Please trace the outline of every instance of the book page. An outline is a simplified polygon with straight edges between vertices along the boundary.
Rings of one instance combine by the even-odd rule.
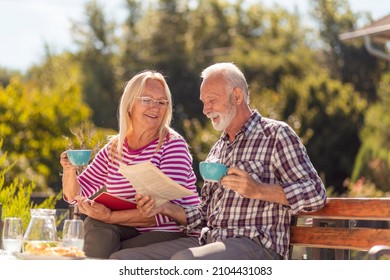
[[[129,166],[121,165],[119,172],[127,178],[133,186],[138,193],[144,195],[150,195],[155,201],[157,207],[166,202],[172,200],[196,194],[177,183],[166,175],[159,169],[150,162],[150,161],[138,164]]]

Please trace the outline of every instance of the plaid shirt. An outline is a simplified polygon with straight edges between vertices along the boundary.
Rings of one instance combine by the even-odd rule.
[[[308,156],[305,148],[294,131],[285,123],[262,117],[257,111],[253,111],[250,118],[236,135],[234,142],[229,142],[228,135],[224,132],[209,153],[207,160],[218,158],[223,163],[229,167],[236,166],[248,172],[256,182],[281,185],[289,202],[289,206],[269,202],[257,199],[245,198],[233,190],[225,188],[219,183],[205,183],[201,191],[202,201],[198,207],[186,208],[187,229],[202,228],[202,233],[200,237],[200,245],[205,244],[206,236],[213,241],[220,241],[228,238],[239,237],[258,238],[264,246],[273,250],[284,258],[288,260],[291,214],[302,210],[311,211],[322,208],[326,200],[326,190]]]

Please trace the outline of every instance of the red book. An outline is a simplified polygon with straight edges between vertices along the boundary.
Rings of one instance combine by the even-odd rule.
[[[106,192],[103,192],[96,196],[93,200],[104,205],[112,210],[121,210],[136,209],[137,205],[133,202],[130,201],[111,194]]]

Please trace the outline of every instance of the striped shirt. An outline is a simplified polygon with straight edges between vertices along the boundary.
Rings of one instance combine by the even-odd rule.
[[[220,183],[205,183],[201,192],[201,205],[186,210],[187,228],[202,228],[199,244],[204,244],[207,237],[214,241],[218,241],[234,237],[244,237],[253,238],[258,237],[264,246],[271,249],[281,255],[284,259],[288,259],[291,215],[302,210],[312,211],[323,207],[326,199],[326,190],[308,156],[305,148],[296,134],[287,124],[262,117],[257,111],[253,111],[250,118],[236,135],[234,142],[230,143],[228,135],[224,132],[209,153],[208,159],[217,158],[229,167],[235,166],[248,172],[252,178],[258,182],[269,184],[277,184],[283,187],[289,206],[269,202],[258,199],[245,198],[234,191],[223,187]]]
[[[92,162],[78,178],[81,188],[81,194],[86,197],[90,197],[105,186],[107,191],[112,194],[120,197],[134,201],[136,192],[131,183],[118,171],[120,164],[133,165],[147,161],[151,162],[169,177],[181,185],[194,192],[194,195],[171,201],[172,203],[181,205],[183,207],[193,206],[199,204],[199,197],[196,188],[196,177],[192,168],[192,158],[185,140],[177,133],[170,131],[170,132],[160,149],[155,152],[159,139],[155,140],[143,147],[132,151],[125,140],[123,148],[123,164],[118,158],[110,159],[109,154],[111,146],[111,142],[107,143],[97,154]],[[159,213],[156,217],[157,226],[153,227],[143,227],[137,228],[140,232],[155,231],[161,231],[178,232],[183,230],[172,219]]]

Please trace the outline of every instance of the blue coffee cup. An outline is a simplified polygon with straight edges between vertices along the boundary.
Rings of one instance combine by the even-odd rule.
[[[200,173],[204,181],[215,182],[219,182],[223,176],[227,174],[227,166],[223,164],[215,162],[208,162],[202,161],[204,162],[200,162],[199,166],[200,170]]]
[[[91,156],[92,150],[67,150],[66,153],[69,160],[74,166],[82,166],[87,165]]]

